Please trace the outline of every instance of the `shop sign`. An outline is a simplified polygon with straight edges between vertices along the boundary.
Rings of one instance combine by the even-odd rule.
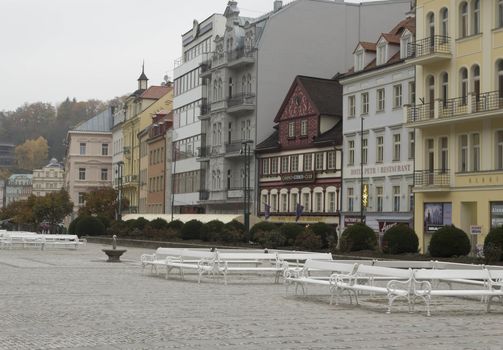
[[[482,232],[482,226],[480,225],[470,225],[470,234],[473,235],[480,235]]]
[[[305,173],[300,173],[282,174],[281,177],[281,181],[285,183],[291,183],[310,182],[314,182],[315,178],[314,172],[303,172]]]
[[[503,202],[492,202],[490,203],[491,209],[491,226],[492,228],[499,227],[503,226]]]
[[[409,225],[408,222],[400,221],[378,221],[379,231],[380,234],[384,234],[387,230],[399,224],[405,224]]]
[[[438,230],[443,226],[452,224],[452,203],[424,203],[424,228],[426,232],[434,232]]]
[[[280,223],[314,223],[323,222],[329,224],[334,224],[338,223],[338,216],[310,216],[302,215],[297,221],[295,216],[270,216],[268,221]]]
[[[372,165],[374,166],[364,166],[363,170],[363,174],[365,177],[382,176],[390,176],[405,175],[412,174],[414,169],[412,161],[406,161],[406,162]],[[344,178],[353,178],[361,176],[361,171],[360,167],[348,167],[344,169]]]
[[[362,222],[360,216],[344,216],[344,227],[352,226],[354,224]]]

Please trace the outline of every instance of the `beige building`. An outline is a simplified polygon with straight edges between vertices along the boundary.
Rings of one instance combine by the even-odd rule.
[[[110,108],[72,129],[67,133],[67,152],[65,166],[65,187],[69,193],[70,197],[74,204],[74,212],[77,212],[79,207],[84,205],[84,194],[98,187],[112,187],[112,113]]]
[[[33,187],[33,191],[32,193],[36,196],[44,196],[49,193],[57,192],[64,187],[64,169],[62,165],[58,162],[56,158],[51,158],[50,163],[41,169],[34,170],[32,179]]]
[[[482,244],[490,228],[503,223],[503,0],[418,0],[416,9],[417,31],[417,40],[409,44],[407,63],[416,65],[416,103],[405,110],[407,126],[415,128],[416,138],[415,157],[415,229],[419,236],[421,249],[426,252],[432,234],[441,226],[452,223],[471,236],[473,246]]]

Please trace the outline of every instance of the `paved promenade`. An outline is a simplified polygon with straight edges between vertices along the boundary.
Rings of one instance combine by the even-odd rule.
[[[449,349],[503,349],[503,305],[494,305],[492,314],[486,314],[484,305],[478,302],[458,299],[435,300],[432,309],[433,316],[428,318],[423,312],[408,315],[406,306],[400,302],[394,314],[385,315],[386,304],[384,298],[370,299],[366,297],[360,307],[346,305],[328,306],[328,296],[322,295],[323,289],[309,289],[316,295],[305,298],[286,297],[283,285],[274,285],[272,276],[255,277],[229,276],[229,286],[206,280],[199,286],[194,275],[187,276],[188,281],[171,280],[142,274],[138,261],[145,249],[129,248],[122,264],[106,264],[100,245],[90,244],[80,250],[0,250],[0,349],[12,350],[19,349],[245,349]],[[417,310],[425,310],[421,304]]]

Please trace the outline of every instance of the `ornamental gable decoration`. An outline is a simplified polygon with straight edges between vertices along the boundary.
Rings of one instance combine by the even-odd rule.
[[[280,121],[281,121],[298,117],[313,115],[317,114],[316,110],[312,103],[312,102],[306,94],[303,88],[297,83],[287,102],[283,107],[283,109],[280,115]]]

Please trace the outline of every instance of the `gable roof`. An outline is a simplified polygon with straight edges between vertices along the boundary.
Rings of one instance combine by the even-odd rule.
[[[353,55],[357,50],[360,45],[365,51],[376,51],[376,45],[375,43],[360,41],[362,42],[359,42],[353,52]]]
[[[270,136],[260,143],[256,145],[255,150],[256,152],[260,152],[262,151],[279,149],[279,131],[276,129]]]
[[[112,128],[113,124],[113,118],[111,108],[107,108],[107,109],[95,116],[88,120],[81,123],[74,128],[69,131],[78,131],[101,132],[110,132]]]
[[[333,145],[335,142],[335,145],[342,145],[343,140],[343,136],[342,119],[340,119],[332,128],[314,138],[313,143],[318,145],[326,143],[331,144]]]
[[[149,99],[154,99],[156,100],[162,97],[167,94],[171,89],[172,91],[172,87],[168,86],[152,86],[147,89],[141,93],[140,98]]]
[[[337,80],[319,78],[304,76],[297,76],[291,86],[274,120],[276,123],[279,122],[284,109],[291,98],[296,86],[300,85],[317,110],[319,114],[326,115],[335,115],[342,116],[342,100],[338,99],[337,96],[342,96],[342,87]]]

